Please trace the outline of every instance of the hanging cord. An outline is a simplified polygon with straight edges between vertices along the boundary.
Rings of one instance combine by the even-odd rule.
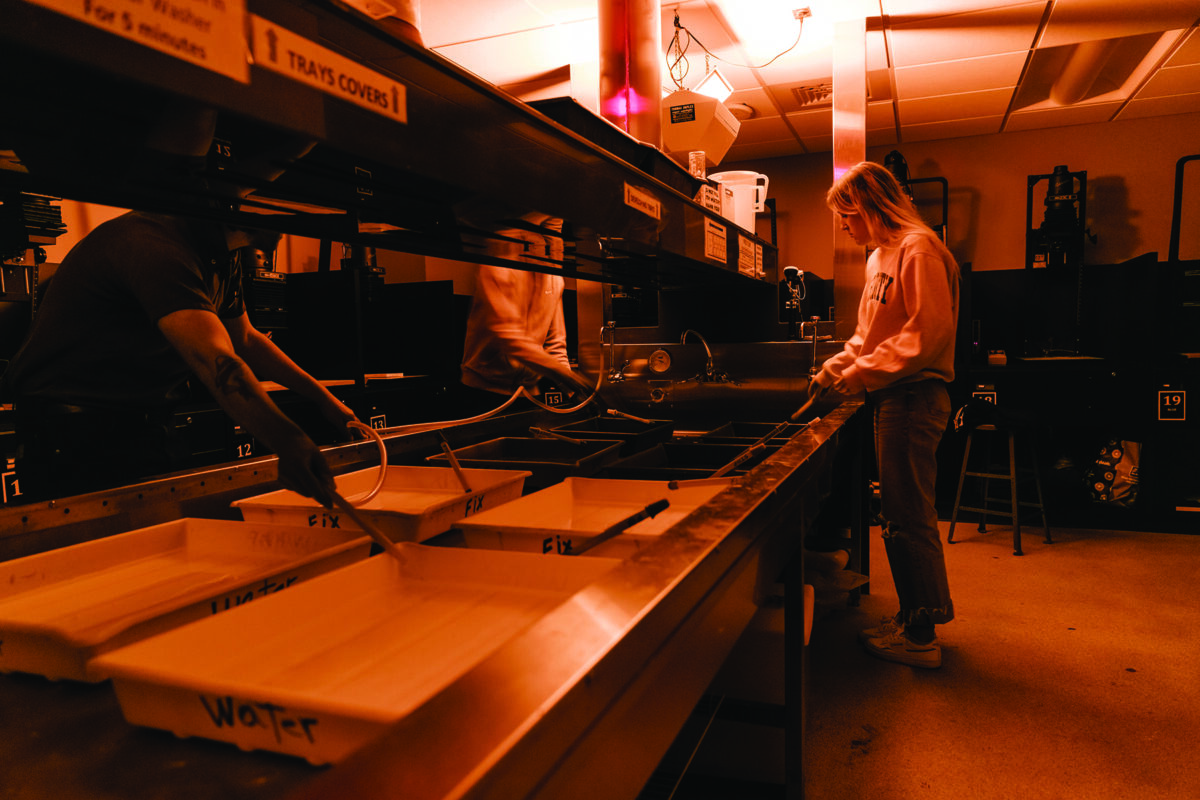
[[[675,32],[671,43],[668,47],[667,58],[669,74],[678,90],[684,90],[683,81],[689,71],[689,62],[684,55],[691,42],[691,34],[684,29],[680,24],[678,11],[676,11],[674,17]],[[685,33],[688,38],[686,44],[681,45],[680,40],[681,31]]]
[[[671,45],[676,49],[677,55],[676,64],[681,58],[685,65],[684,75],[686,75],[686,59],[683,54],[693,39],[707,55],[716,60],[731,66],[752,69],[763,69],[796,48],[801,40],[804,16],[799,18],[799,29],[793,43],[787,48],[761,65],[742,64],[724,59],[709,50],[687,27],[680,24],[678,13],[676,11],[675,20],[676,31]],[[683,46],[683,52],[679,52],[679,34],[682,30],[688,37],[688,45]],[[683,88],[681,82],[683,74],[675,83],[681,89]],[[676,78],[672,67],[672,79]]]
[[[602,370],[597,373],[597,381],[591,395],[586,398],[578,405],[570,408],[564,408],[552,407],[545,404],[536,399],[524,386],[519,387],[516,393],[514,393],[514,398],[522,394],[533,403],[545,410],[558,414],[569,414],[580,410],[597,398],[602,379]]]
[[[598,374],[596,385],[591,395],[577,405],[570,408],[551,407],[535,399],[522,385],[509,398],[496,408],[476,416],[452,420],[445,420],[390,427],[382,429],[382,433],[415,433],[486,420],[502,412],[523,396],[541,408],[556,414],[568,414],[577,412],[598,398],[598,393],[602,380],[602,374]],[[372,429],[373,434],[378,435],[378,431]]]
[[[385,482],[387,469],[387,451],[382,438],[377,430],[357,420],[353,420],[347,423],[347,428],[353,428],[363,431],[375,440],[380,454],[380,467],[377,482],[371,490],[364,494],[346,498],[346,502],[352,506],[361,506],[371,501],[381,490]]]

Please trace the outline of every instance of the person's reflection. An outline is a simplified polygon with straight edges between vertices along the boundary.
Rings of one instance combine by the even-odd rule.
[[[67,254],[44,298],[28,337],[3,376],[3,394],[14,402],[18,444],[17,470],[27,501],[70,495],[124,484],[180,468],[184,452],[171,423],[172,410],[184,395],[189,377],[197,378],[231,417],[279,456],[279,479],[286,487],[330,505],[334,486],[331,472],[315,442],[276,406],[260,381],[276,381],[314,403],[340,429],[356,415],[251,325],[244,308],[239,260],[232,256],[240,247],[273,250],[278,236],[210,221],[131,211],[92,230]],[[207,152],[215,134],[216,114],[203,108],[173,113],[147,137],[159,167],[173,164],[184,173]],[[241,166],[266,181],[278,176],[281,164],[298,155],[294,142],[275,149],[268,145]],[[238,190],[222,202],[236,202],[247,190]]]
[[[521,387],[537,396],[540,384],[547,382],[582,399],[592,395],[594,388],[570,368],[562,303],[565,281],[561,275],[481,264],[476,275],[476,285],[467,325],[462,366],[463,411],[479,414],[497,407]],[[524,261],[546,266],[563,262],[562,220],[532,213],[523,219],[540,230],[513,228],[500,231],[489,247],[490,254],[513,261]]]

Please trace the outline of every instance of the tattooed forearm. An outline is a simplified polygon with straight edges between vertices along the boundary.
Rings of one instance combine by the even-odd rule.
[[[215,381],[216,387],[221,394],[228,395],[237,394],[244,398],[252,397],[252,393],[246,381],[245,366],[240,359],[222,355],[217,358],[215,364]]]

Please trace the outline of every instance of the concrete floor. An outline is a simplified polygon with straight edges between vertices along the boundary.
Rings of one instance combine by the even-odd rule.
[[[878,531],[872,531],[872,590],[857,609],[839,605],[821,609],[808,650],[807,796],[810,800],[984,798],[1167,800],[1200,797],[1200,762],[1194,747],[1200,724],[1200,536],[1055,529],[1055,544],[1044,544],[1038,535],[1023,535],[1024,557],[1012,556],[1010,528],[978,535],[974,525],[958,526],[955,544],[944,545],[957,619],[938,629],[944,653],[940,670],[915,669],[867,657],[856,640],[858,630],[895,611],[895,595]]]

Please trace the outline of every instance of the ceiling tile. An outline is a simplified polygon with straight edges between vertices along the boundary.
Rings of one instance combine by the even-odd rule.
[[[946,15],[950,4],[943,0],[881,0],[882,12],[898,23],[910,18],[917,18],[921,19]],[[954,0],[952,5],[955,12],[969,12],[1001,7],[1008,4],[1003,0]]]
[[[1113,38],[1192,27],[1200,14],[1195,0],[1073,0],[1056,0],[1040,46],[1049,47],[1100,39]]]
[[[421,10],[421,35],[428,47],[434,48],[449,44],[471,41],[568,22],[596,19],[596,0],[554,0],[550,3],[502,2],[495,0],[454,0],[443,4],[427,2]]]
[[[833,144],[833,137],[831,133],[825,135],[802,138],[802,142],[807,152],[824,152],[831,151]]]
[[[736,144],[731,147],[724,158],[723,163],[781,157],[795,155],[799,149],[796,141],[792,139],[786,141],[750,144],[742,146]],[[809,152],[817,152],[830,149],[831,142],[822,147],[819,146]]]
[[[902,133],[903,142],[926,141],[930,140],[992,134],[999,133],[1004,117],[982,117],[984,118],[969,119],[905,126]]]
[[[534,79],[548,72],[579,60],[594,61],[598,60],[598,45],[593,24],[586,22],[525,31],[511,35],[451,45],[437,49],[441,55],[497,85],[502,85]]]
[[[901,67],[1025,50],[1032,46],[1045,8],[1043,1],[908,22],[895,25],[890,38],[894,66]]]
[[[866,145],[869,147],[878,147],[890,145],[899,143],[894,127],[888,129],[868,130],[866,133]]]
[[[1110,121],[1113,115],[1121,106],[1120,101],[1095,104],[1070,106],[1070,107],[1020,111],[1012,114],[1004,128],[1006,132]]]
[[[896,113],[895,104],[891,101],[876,103],[868,103],[866,117],[866,127],[868,131],[884,129],[894,130],[896,126]]]
[[[887,41],[882,31],[873,31],[869,30],[866,35],[866,64],[868,70],[887,69],[890,65],[888,54]],[[830,65],[832,65],[832,51],[830,57]]]
[[[1185,113],[1200,112],[1200,92],[1187,94],[1145,99],[1136,99],[1130,102],[1119,114],[1116,118],[1122,120]]]
[[[742,122],[735,142],[740,145],[794,139],[793,131],[784,121],[782,117],[775,116],[763,119],[750,119]]]
[[[905,98],[919,98],[967,91],[1016,86],[1028,57],[1028,51],[1023,51],[931,64],[895,69],[895,78],[898,95]]]
[[[823,110],[804,112],[786,115],[788,123],[802,139],[829,134],[832,130],[833,122],[832,108]]]
[[[993,116],[1001,116],[1007,112],[1012,93],[1010,89],[995,89],[976,92],[970,92],[911,100],[901,100],[899,104],[899,119],[905,127],[915,124]]]
[[[1200,85],[1200,64],[1191,65],[1159,70],[1142,88],[1136,95],[1137,99],[1146,99],[1156,97],[1179,95],[1193,91]]]
[[[1200,63],[1200,30],[1193,30],[1179,49],[1173,55],[1164,66],[1171,67]]]

